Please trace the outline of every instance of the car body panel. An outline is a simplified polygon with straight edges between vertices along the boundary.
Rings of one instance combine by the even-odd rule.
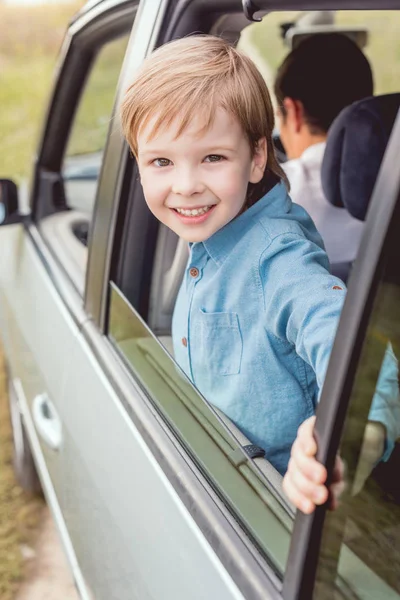
[[[76,553],[88,583],[96,597],[132,600],[190,598],[194,600],[202,598],[238,599],[243,597],[223,567],[147,446],[83,337],[80,333],[74,346],[65,389],[65,402],[69,408],[63,413],[64,448],[62,469],[66,493],[62,502],[62,509]]]

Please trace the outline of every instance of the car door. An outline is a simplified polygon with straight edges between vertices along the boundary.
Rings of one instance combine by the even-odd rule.
[[[18,402],[43,489],[59,530],[82,598],[89,597],[62,513],[66,493],[65,480],[62,470],[65,447],[65,416],[72,407],[63,404],[65,375],[71,360],[75,339],[88,316],[83,310],[88,244],[101,165],[117,84],[137,6],[135,2],[105,2],[83,12],[69,27],[63,45],[53,93],[46,118],[34,173],[34,183],[31,195],[31,213],[23,223],[2,227],[0,234],[3,262],[1,273],[1,308],[2,330],[11,383]],[[79,411],[72,417],[79,422]]]

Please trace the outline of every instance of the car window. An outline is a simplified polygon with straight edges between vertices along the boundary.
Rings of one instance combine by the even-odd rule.
[[[400,41],[398,35],[400,20],[399,11],[319,11],[304,13],[297,11],[272,12],[263,18],[262,22],[253,24],[243,30],[239,46],[248,52],[264,76],[269,87],[272,92],[275,74],[277,69],[291,49],[301,40],[301,35],[306,35],[305,31],[297,31],[289,29],[303,17],[306,21],[302,25],[303,30],[311,25],[314,20],[315,28],[324,27],[334,31],[345,32],[360,45],[370,61],[374,76],[375,90],[375,95],[385,94],[399,91],[399,81],[393,66],[398,60],[400,49]]]
[[[346,489],[341,497],[339,509],[326,515],[314,597],[400,599],[400,489],[398,483],[398,475],[400,467],[400,439],[395,443],[392,453],[387,441],[388,436],[396,439],[400,431],[400,407],[397,360],[400,355],[400,278],[396,240],[393,239],[390,255],[381,281],[368,327],[355,380],[340,446],[340,454],[345,465]],[[384,408],[386,429],[377,423],[367,421],[372,399],[376,389],[381,368],[388,355],[393,359],[393,367],[388,380],[392,392]],[[375,459],[376,453],[383,454],[383,460]]]
[[[289,505],[283,501],[280,493],[281,477],[265,459],[251,460],[242,448],[250,442],[220,413],[216,413],[184,375],[167,351],[115,285],[111,284],[110,293],[109,338],[118,351],[125,364],[143,388],[150,402],[176,438],[180,448],[188,454],[212,487],[223,500],[225,505],[262,553],[275,572],[283,577],[288,553],[294,513]],[[165,345],[169,345],[167,337],[161,337]],[[239,438],[232,435],[233,430]]]
[[[120,71],[124,57],[129,35],[124,36],[105,44],[98,53],[84,87],[70,133],[62,168],[66,199],[69,208],[82,212],[90,219],[92,214],[103,155]]]

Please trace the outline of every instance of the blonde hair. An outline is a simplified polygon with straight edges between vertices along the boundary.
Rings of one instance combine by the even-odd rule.
[[[270,186],[271,176],[283,180],[288,187],[287,177],[276,159],[272,138],[274,123],[274,114],[270,96],[264,80],[253,62],[244,54],[219,37],[202,35],[196,35],[171,42],[160,47],[145,60],[126,93],[121,107],[121,120],[123,132],[133,153],[137,156],[137,139],[140,129],[146,126],[154,116],[158,115],[152,127],[151,137],[155,137],[162,128],[168,128],[176,118],[180,118],[179,136],[189,124],[193,114],[200,117],[206,129],[212,124],[217,107],[221,107],[237,119],[247,137],[252,153],[256,150],[257,144],[261,138],[266,137],[268,157],[263,180],[258,184],[249,184],[248,195],[248,206],[258,200]]]

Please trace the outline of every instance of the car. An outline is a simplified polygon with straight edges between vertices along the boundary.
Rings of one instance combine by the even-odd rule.
[[[42,489],[53,514],[80,597],[110,600],[286,599],[331,598],[390,600],[400,598],[400,525],[397,445],[389,462],[378,465],[359,492],[353,493],[369,410],[386,346],[390,343],[396,356],[400,350],[400,279],[398,243],[400,232],[400,118],[394,105],[390,127],[377,123],[386,136],[370,189],[363,192],[368,209],[363,240],[350,277],[348,291],[317,412],[318,457],[327,467],[330,479],[338,448],[347,467],[348,486],[336,511],[324,504],[311,515],[297,514],[282,491],[282,480],[259,448],[253,446],[226,416],[209,405],[174,363],[171,342],[171,320],[174,302],[187,261],[186,245],[152,217],[144,201],[136,164],[121,134],[117,110],[134,71],[156,46],[195,32],[212,33],[236,40],[251,18],[277,16],[280,23],[294,20],[279,11],[336,11],[344,18],[351,9],[363,9],[380,28],[382,45],[400,13],[400,0],[223,0],[91,0],[70,22],[62,47],[54,85],[35,161],[28,200],[11,179],[0,179],[1,226],[0,231],[0,328],[8,375],[17,479],[28,490]],[[362,23],[348,23],[352,32],[366,29]],[[340,163],[333,177],[344,185]],[[363,127],[375,127],[369,116]],[[356,136],[346,133],[350,146]]]

